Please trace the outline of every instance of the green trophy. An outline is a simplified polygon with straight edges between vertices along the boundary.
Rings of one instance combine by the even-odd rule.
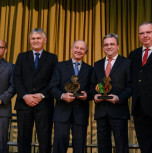
[[[83,93],[79,93],[78,90],[80,89],[80,85],[78,81],[78,76],[74,75],[71,77],[71,81],[73,82],[70,82],[66,83],[64,87],[66,91],[73,94],[73,97],[83,96],[84,94]]]
[[[98,96],[98,99],[112,99],[113,97],[112,96],[108,96],[107,93],[109,93],[111,91],[112,87],[111,83],[110,85],[111,78],[109,76],[105,76],[107,77],[104,77],[103,82],[104,80],[104,86],[102,83],[98,83],[95,88],[98,93],[103,94],[100,96]]]

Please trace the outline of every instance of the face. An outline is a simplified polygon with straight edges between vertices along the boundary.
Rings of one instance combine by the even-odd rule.
[[[148,25],[143,25],[139,27],[139,39],[142,44],[146,47],[148,47],[152,46],[152,25],[150,24],[146,24]]]
[[[117,55],[119,50],[119,45],[117,44],[117,40],[113,37],[109,38],[104,39],[103,44],[103,48],[104,52],[108,58],[111,58]]]
[[[7,51],[8,50],[4,47],[6,47],[4,42],[1,40],[0,41],[0,58],[1,60],[4,56],[4,55]]]
[[[30,42],[31,46],[34,51],[38,52],[42,50],[44,46],[44,44],[46,44],[47,39],[42,35],[44,34],[38,33],[32,33],[30,36]]]
[[[76,62],[77,60],[77,62],[82,60],[82,59],[86,54],[86,44],[82,41],[77,41],[71,49],[72,57]]]

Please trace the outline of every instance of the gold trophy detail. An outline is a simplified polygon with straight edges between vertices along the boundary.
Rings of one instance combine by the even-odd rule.
[[[80,90],[80,85],[78,81],[78,77],[75,75],[74,74],[71,78],[72,83],[70,82],[66,83],[65,86],[65,90],[68,92],[73,94],[73,97],[83,96],[83,94],[82,93],[78,93],[79,88]]]

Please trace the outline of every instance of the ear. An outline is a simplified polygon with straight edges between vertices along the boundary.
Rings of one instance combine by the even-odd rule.
[[[118,46],[118,51],[119,49],[119,44]]]
[[[7,53],[7,49],[6,47],[4,53]]]
[[[44,42],[46,45],[47,39],[47,38],[44,38]]]

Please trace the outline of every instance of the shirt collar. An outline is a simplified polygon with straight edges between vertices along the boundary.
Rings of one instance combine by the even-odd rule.
[[[37,51],[31,50],[33,51],[33,55],[35,55],[35,53],[40,53],[40,56],[38,57],[40,57],[43,51],[43,49],[39,52],[35,52]]]
[[[112,60],[116,60],[118,56],[118,54],[112,58]],[[108,60],[109,59],[106,55],[106,60]]]
[[[144,46],[142,47],[142,51],[146,51],[144,50],[148,48]],[[151,50],[152,50],[152,46],[151,46],[149,47],[147,47]]]
[[[72,58],[72,62],[73,64],[77,62]],[[82,63],[82,60],[78,62],[81,66]]]

